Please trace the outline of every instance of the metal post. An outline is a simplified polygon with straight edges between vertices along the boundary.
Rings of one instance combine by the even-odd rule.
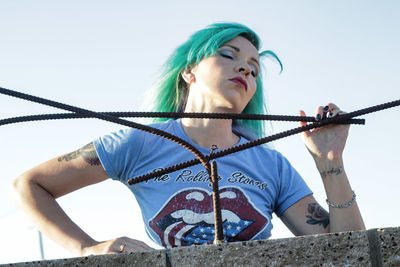
[[[42,260],[46,259],[44,257],[44,253],[43,244],[42,235],[40,231],[38,231],[39,240],[39,244],[40,250],[41,260]]]
[[[213,192],[213,203],[214,217],[215,231],[215,235],[214,244],[220,244],[224,242],[224,238],[222,220],[219,191],[218,182],[218,176],[217,165],[216,161],[212,161],[214,162],[211,162],[211,180]]]

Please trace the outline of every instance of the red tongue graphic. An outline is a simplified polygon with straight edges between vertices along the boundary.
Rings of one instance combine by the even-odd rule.
[[[186,245],[185,239],[185,235],[198,226],[206,223],[202,221],[194,224],[188,224],[181,218],[175,218],[170,215],[173,213],[182,210],[189,210],[193,211],[194,215],[199,214],[204,214],[212,212],[212,199],[211,192],[197,188],[195,189],[188,189],[178,193],[169,200],[153,219],[149,220],[149,226],[155,231],[162,241],[163,245],[167,247],[183,246]],[[238,234],[232,241],[249,240],[259,232],[268,222],[267,218],[258,212],[242,191],[236,188],[224,188],[219,191],[222,196],[226,195],[227,197],[221,197],[221,209],[231,211],[237,215],[240,219],[244,220],[255,221],[250,226]],[[199,221],[194,217],[193,221]]]

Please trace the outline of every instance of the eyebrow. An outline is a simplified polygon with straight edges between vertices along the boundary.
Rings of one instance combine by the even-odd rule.
[[[240,48],[237,47],[232,45],[227,44],[223,45],[226,46],[230,47],[235,50],[235,51],[240,52]],[[254,61],[257,63],[258,67],[260,67],[260,65],[257,59],[253,57],[250,59]]]

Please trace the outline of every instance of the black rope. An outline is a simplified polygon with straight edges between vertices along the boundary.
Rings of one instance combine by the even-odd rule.
[[[98,113],[85,109],[69,105],[46,99],[15,91],[0,87],[0,93],[34,102],[40,103],[46,105],[62,109],[88,116],[116,123],[137,129],[162,137],[174,142],[180,145],[188,150],[196,156],[197,158],[203,165],[211,177],[212,174],[210,163],[206,160],[204,155],[197,149],[192,145],[186,141],[167,132],[148,126],[121,119],[107,114],[102,113]],[[222,220],[218,220],[220,221],[215,221],[215,228],[216,230],[222,227]],[[219,192],[216,193],[219,195]]]
[[[96,112],[98,113],[112,116],[122,118],[132,117],[153,118],[199,118],[222,119],[232,119],[255,120],[285,121],[293,121],[316,122],[315,117],[305,116],[276,115],[254,114],[241,114],[219,113],[190,113],[168,112]],[[4,119],[0,120],[0,126],[15,123],[48,120],[67,119],[98,118],[93,116],[74,113],[57,113],[53,114],[43,114],[22,116]],[[350,124],[365,124],[365,119],[350,119],[339,123]]]
[[[400,100],[390,102],[370,107],[352,112],[339,115],[336,117],[327,119],[304,126],[295,128],[285,131],[269,136],[258,139],[236,146],[220,151],[205,156],[208,161],[234,153],[239,151],[270,142],[302,132],[330,124],[335,123],[342,120],[346,120],[352,117],[363,115],[374,112],[394,107],[400,105]],[[149,180],[156,177],[192,166],[200,163],[197,159],[193,159],[188,161],[184,162],[139,176],[128,180],[128,182],[130,185]]]
[[[195,159],[181,163],[128,180],[128,184],[132,184],[148,180],[155,177],[184,168],[200,163],[206,167],[210,157],[212,159],[233,153],[255,146],[305,131],[333,123],[350,123],[347,121],[353,117],[400,105],[400,100],[394,101],[338,116],[334,118],[331,118],[305,126],[286,131],[267,137],[262,138],[212,154],[211,156],[205,156],[191,145],[185,141],[168,133],[159,130],[151,127],[120,119],[106,113],[98,113],[49,100],[32,96],[0,87],[0,93],[44,104],[78,113],[84,117],[92,117],[121,124],[151,133],[168,139],[181,145],[193,153],[199,159]],[[35,116],[56,117],[59,115],[53,114]],[[294,119],[294,117],[301,119],[299,116],[282,116],[284,117]],[[65,117],[73,118],[74,114],[64,114]],[[178,114],[172,113],[168,113],[172,116],[178,116]],[[153,115],[162,114],[154,111]],[[355,123],[364,124],[362,120]],[[309,117],[311,121],[315,121],[313,117]],[[255,116],[264,116],[261,114],[255,114]],[[202,113],[202,116],[211,115]],[[2,120],[2,121],[11,120],[17,118]],[[144,117],[147,113],[141,113]],[[278,115],[268,115],[271,116],[280,116]],[[187,114],[192,115],[197,113]],[[236,113],[236,116],[241,115]],[[25,118],[32,116],[25,116]]]
[[[340,115],[334,118],[331,118],[316,122],[314,118],[308,117],[308,118],[296,116],[287,116],[252,114],[232,114],[180,113],[136,112],[136,116],[147,117],[166,117],[179,118],[183,117],[200,118],[231,119],[264,119],[269,116],[269,120],[297,120],[312,122],[312,124],[296,128],[273,135],[255,140],[208,155],[204,155],[189,143],[182,139],[167,132],[148,126],[136,123],[118,118],[119,114],[122,117],[127,114],[105,112],[99,113],[85,109],[22,93],[0,87],[0,93],[19,98],[70,111],[79,114],[80,116],[72,114],[49,114],[26,116],[6,119],[0,121],[1,125],[24,121],[47,119],[72,118],[96,118],[116,123],[141,130],[170,140],[182,146],[194,154],[198,158],[185,162],[181,163],[144,175],[128,180],[128,184],[133,184],[200,163],[202,163],[209,174],[213,184],[213,189],[215,224],[215,242],[222,242],[223,238],[221,212],[219,202],[218,177],[216,162],[214,161],[211,166],[209,160],[214,159],[278,139],[304,131],[334,123],[353,123],[364,124],[364,121],[351,121],[351,118],[365,114],[377,111],[400,105],[400,100],[394,101],[387,103]]]
[[[99,113],[85,109],[69,105],[46,99],[15,91],[0,87],[0,93],[7,95],[50,106],[66,110],[88,116],[119,124],[130,127],[138,129],[152,134],[165,138],[178,144],[185,148],[195,155],[208,171],[208,161],[206,161],[203,154],[191,144],[184,140],[167,132],[145,125],[125,120],[109,115],[103,113]]]

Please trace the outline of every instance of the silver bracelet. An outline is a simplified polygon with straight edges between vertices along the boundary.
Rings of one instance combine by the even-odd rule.
[[[326,201],[329,207],[336,208],[346,208],[352,205],[356,199],[356,195],[354,191],[352,189],[353,196],[352,200],[344,204],[337,204],[331,203],[327,198]]]

